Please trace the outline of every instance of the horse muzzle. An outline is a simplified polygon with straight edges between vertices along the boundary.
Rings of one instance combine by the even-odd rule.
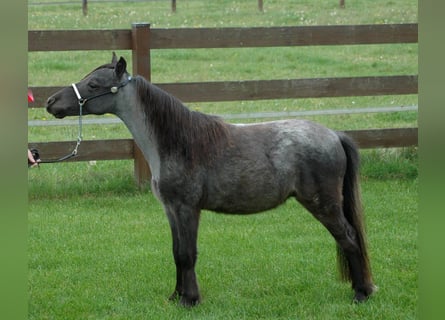
[[[51,114],[55,117],[59,119],[63,118],[67,115],[65,110],[61,108],[58,108],[55,103],[56,103],[56,99],[52,96],[53,97],[48,98],[46,104],[46,108],[47,112]]]

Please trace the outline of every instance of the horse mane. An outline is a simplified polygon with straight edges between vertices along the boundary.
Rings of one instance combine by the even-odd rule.
[[[137,76],[133,78],[136,82],[137,93],[147,121],[152,129],[158,143],[158,147],[161,155],[176,155],[184,158],[189,165],[194,165],[204,160],[207,161],[211,157],[216,155],[223,145],[227,145],[229,141],[229,133],[227,124],[219,117],[191,110],[184,105],[180,100],[144,79],[143,77]]]

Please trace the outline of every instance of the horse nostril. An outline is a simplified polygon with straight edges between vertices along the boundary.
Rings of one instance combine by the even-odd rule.
[[[47,107],[48,107],[54,103],[55,102],[55,98],[53,97],[49,97],[51,98],[48,98],[46,103]]]

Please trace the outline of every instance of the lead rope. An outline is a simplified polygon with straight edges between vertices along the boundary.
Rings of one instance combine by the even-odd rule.
[[[76,157],[78,150],[78,148],[82,140],[82,109],[84,104],[86,103],[87,99],[83,99],[80,94],[75,84],[73,83],[72,82],[72,86],[75,92],[78,99],[79,107],[79,128],[77,142],[75,147],[72,153],[74,157],[75,155]]]
[[[74,83],[72,83],[72,86],[76,95],[78,99],[79,107],[79,127],[77,140],[76,145],[71,153],[57,159],[41,160],[36,164],[45,163],[52,163],[64,161],[69,159],[77,155],[78,151],[78,149],[82,141],[82,108],[85,103],[86,103],[87,99],[83,99],[80,95],[79,91]]]

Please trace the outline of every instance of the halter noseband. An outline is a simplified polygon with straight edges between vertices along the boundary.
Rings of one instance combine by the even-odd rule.
[[[60,162],[71,158],[77,155],[78,148],[82,140],[82,109],[86,102],[93,99],[109,94],[116,94],[119,90],[121,88],[128,84],[132,80],[132,76],[128,76],[128,78],[117,86],[110,87],[110,90],[87,98],[82,98],[77,87],[75,83],[72,83],[71,85],[75,93],[78,100],[79,108],[79,130],[78,135],[77,142],[75,147],[71,153],[58,159],[48,160],[42,160],[38,163],[49,163]]]

